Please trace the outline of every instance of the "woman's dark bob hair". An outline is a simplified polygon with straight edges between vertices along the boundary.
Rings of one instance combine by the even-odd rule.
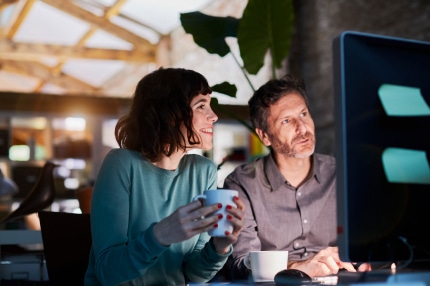
[[[131,107],[129,113],[119,119],[115,129],[115,137],[120,147],[140,152],[144,156],[153,162],[160,160],[164,156],[169,156],[178,150],[186,151],[186,143],[191,144],[200,144],[200,139],[193,129],[192,122],[192,110],[190,106],[191,100],[196,96],[200,94],[206,95],[213,93],[205,77],[199,73],[194,71],[180,68],[161,68],[143,77],[137,85]],[[186,127],[187,133],[187,138],[184,138],[180,128]]]

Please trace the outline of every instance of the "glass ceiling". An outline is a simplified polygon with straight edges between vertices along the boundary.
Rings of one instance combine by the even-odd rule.
[[[42,93],[59,94],[77,94],[103,96],[130,97],[137,82],[144,75],[160,66],[180,66],[197,70],[206,76],[212,85],[241,75],[236,64],[230,59],[219,59],[200,48],[193,47],[186,50],[193,42],[191,37],[179,36],[181,43],[175,42],[169,50],[166,58],[170,60],[167,64],[159,62],[162,39],[181,28],[180,13],[184,12],[199,11],[216,16],[227,16],[240,17],[248,0],[66,0],[2,0],[0,4],[0,59],[2,63],[0,67],[0,92]],[[236,99],[226,98],[219,98],[220,103],[245,105],[252,91],[245,89],[242,96],[238,95]],[[241,81],[246,85],[245,79],[241,79],[236,84],[240,90]],[[185,49],[178,58],[178,49]],[[231,69],[228,65],[236,65],[235,69]]]

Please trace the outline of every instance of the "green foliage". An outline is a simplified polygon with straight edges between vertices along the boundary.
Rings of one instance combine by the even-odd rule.
[[[288,56],[292,34],[294,17],[292,1],[288,0],[249,0],[239,24],[237,36],[241,56],[243,60],[245,68],[250,74],[257,74],[259,70],[263,67],[265,56],[269,50],[272,60],[272,69],[273,77],[275,77],[274,69],[281,67],[282,61]]]
[[[240,20],[232,17],[219,17],[209,16],[199,12],[192,12],[188,13],[183,13],[179,16],[183,27],[186,32],[192,34],[196,44],[205,49],[212,54],[217,54],[222,57],[231,52],[229,47],[225,41],[225,37],[236,37],[239,21]]]
[[[249,0],[241,19],[237,19],[232,17],[217,17],[208,15],[198,12],[182,13],[180,16],[181,23],[185,31],[193,36],[194,41],[201,47],[207,50],[208,53],[217,54],[222,57],[230,53],[232,54],[247,80],[253,90],[255,90],[247,74],[257,74],[259,70],[263,67],[266,54],[270,53],[272,65],[272,77],[275,78],[275,68],[280,68],[282,62],[288,54],[290,46],[294,22],[294,14],[292,0]],[[241,57],[243,62],[243,67],[239,62],[231,51],[225,40],[228,37],[237,37]],[[235,94],[226,94],[235,98]]]
[[[294,22],[294,13],[292,0],[249,0],[241,19],[230,17],[218,17],[207,15],[200,12],[181,13],[180,18],[181,24],[186,32],[192,35],[196,44],[205,49],[209,53],[219,55],[221,58],[230,53],[238,65],[249,84],[251,89],[255,91],[254,87],[247,74],[257,74],[264,64],[265,58],[268,52],[271,56],[272,70],[272,78],[276,77],[275,69],[281,67],[282,62],[288,54],[290,46]],[[214,91],[227,95],[231,97],[236,97],[237,89],[235,85],[225,82],[212,87]],[[236,37],[238,41],[239,49],[243,64],[242,66],[226,42],[226,37]],[[246,122],[238,118],[233,114],[229,114],[247,127],[250,131],[255,133],[254,129]],[[212,101],[214,108],[219,110],[222,108],[216,99]],[[226,109],[221,111],[229,113]]]
[[[236,94],[237,90],[237,88],[236,86],[226,82],[224,82],[220,84],[217,84],[211,87],[213,91],[224,94]]]

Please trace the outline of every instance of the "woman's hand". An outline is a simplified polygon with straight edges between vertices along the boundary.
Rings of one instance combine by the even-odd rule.
[[[230,206],[225,207],[227,212],[228,212],[227,219],[232,222],[233,226],[233,231],[231,234],[227,232],[225,237],[214,237],[213,241],[215,249],[218,253],[223,254],[228,253],[229,249],[230,249],[230,245],[236,242],[240,233],[243,228],[243,222],[245,206],[243,202],[241,201],[239,197],[235,196],[234,201],[238,207]]]
[[[216,204],[204,207],[202,207],[201,201],[197,200],[176,209],[176,211],[156,224],[153,229],[154,235],[158,242],[162,245],[168,245],[186,240],[196,235],[214,228],[220,218],[210,214],[215,212],[223,206]]]

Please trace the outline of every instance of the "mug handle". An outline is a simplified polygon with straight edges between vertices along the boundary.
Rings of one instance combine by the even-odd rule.
[[[202,194],[198,195],[195,195],[197,196],[193,197],[192,201],[195,201],[199,199],[206,199],[206,195]]]
[[[249,269],[251,270],[251,262],[249,253],[245,255],[243,261],[244,265]]]

